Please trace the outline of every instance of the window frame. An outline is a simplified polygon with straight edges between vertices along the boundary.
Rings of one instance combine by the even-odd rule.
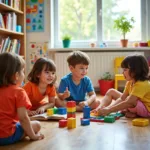
[[[141,0],[141,30],[141,35],[142,41],[150,40],[148,36],[149,34],[150,36],[150,28],[147,27],[150,26],[150,20],[148,16],[150,16],[150,9],[148,12],[148,8],[150,5],[150,1],[148,0]],[[59,32],[58,34],[59,28],[58,18],[59,10],[59,6],[58,4],[59,0],[53,0],[53,15],[55,15],[51,18],[53,18],[53,35],[51,36],[51,40],[54,41],[53,46],[55,48],[61,48],[62,46],[62,42],[58,40],[59,36]],[[102,29],[102,1],[104,0],[96,0],[97,6],[97,39],[96,44],[98,45],[101,44],[97,41],[102,41],[102,34],[103,34]],[[74,48],[82,48],[89,47],[89,45],[90,41],[73,41],[72,39],[71,43],[71,47]],[[106,42],[109,46],[110,47],[120,47],[120,41],[104,41],[102,42]],[[141,42],[139,41],[129,41],[129,46],[133,46],[131,45],[135,42]],[[142,24],[144,22],[146,23]]]

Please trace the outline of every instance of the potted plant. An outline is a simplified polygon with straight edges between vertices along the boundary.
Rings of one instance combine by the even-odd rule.
[[[71,37],[71,36],[67,34],[62,37],[63,47],[65,48],[69,48],[70,47]]]
[[[123,35],[123,39],[121,39],[122,47],[127,47],[128,41],[126,38],[126,35],[129,31],[130,33],[130,31],[133,27],[133,25],[135,21],[133,17],[132,17],[129,19],[128,19],[124,16],[122,16],[120,17],[115,20],[114,21],[114,28],[120,31],[121,31],[122,35]]]
[[[111,74],[109,72],[105,72],[100,80],[98,80],[100,89],[100,93],[101,95],[105,95],[107,91],[111,88],[114,88],[114,80],[112,78]]]

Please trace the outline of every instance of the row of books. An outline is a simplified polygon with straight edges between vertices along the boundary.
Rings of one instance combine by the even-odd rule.
[[[2,39],[0,46],[1,44],[0,49],[0,53],[7,52],[12,52],[18,54],[20,53],[20,49],[21,45],[20,40],[14,39],[10,39],[10,37],[6,37],[8,38]]]
[[[16,31],[17,21],[17,15],[13,12],[9,12],[11,13],[0,13],[0,28],[4,28],[9,30]]]
[[[0,0],[0,3],[3,3],[10,6],[11,7],[15,8],[13,9],[21,10],[21,0]]]

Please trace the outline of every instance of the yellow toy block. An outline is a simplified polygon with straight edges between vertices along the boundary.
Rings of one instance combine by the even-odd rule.
[[[68,118],[67,125],[68,129],[71,129],[76,128],[76,118]]]
[[[99,116],[98,113],[90,113],[90,116],[93,117]]]
[[[76,111],[76,107],[67,107],[67,112],[75,112]]]
[[[143,127],[149,125],[149,120],[148,119],[138,118],[133,120],[132,121],[132,125],[136,126],[140,126]]]
[[[47,109],[47,114],[48,116],[52,116],[54,113],[53,108],[49,108],[51,109]]]

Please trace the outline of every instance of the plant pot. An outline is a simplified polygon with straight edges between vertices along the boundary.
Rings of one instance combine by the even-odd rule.
[[[98,80],[100,89],[100,93],[101,95],[105,95],[108,90],[112,88],[114,88],[114,80]]]
[[[72,41],[68,40],[64,40],[62,41],[63,43],[63,47],[65,48],[69,48],[70,46],[70,42]]]
[[[122,47],[127,47],[128,43],[128,40],[126,39],[122,39],[121,42]]]

